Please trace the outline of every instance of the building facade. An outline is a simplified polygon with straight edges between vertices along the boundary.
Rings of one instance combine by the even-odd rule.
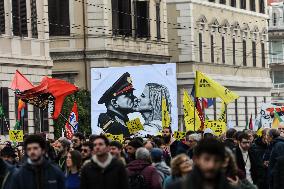
[[[267,0],[167,0],[168,15],[172,15],[168,18],[169,48],[169,52],[172,57],[171,62],[177,62],[178,78],[178,91],[180,98],[180,102],[182,102],[182,89],[192,90],[196,70],[202,71],[225,86],[239,94],[240,98],[227,106],[228,120],[235,126],[243,128],[247,125],[251,116],[255,118],[258,114],[261,104],[265,102],[270,102],[271,90],[272,87],[268,65],[268,29],[266,8]],[[217,98],[213,107],[205,111],[208,116],[212,119],[218,118],[221,104]],[[180,119],[182,119],[182,106],[180,106]]]
[[[51,76],[51,68],[53,65],[49,55],[49,44],[48,25],[46,22],[48,18],[47,9],[47,0],[35,1],[37,0],[18,0],[12,1],[0,0],[0,102],[4,110],[5,117],[0,119],[0,134],[7,134],[9,126],[12,130],[15,125],[17,117],[17,108],[18,100],[15,96],[13,91],[9,88],[16,70],[18,70],[28,78],[34,85],[41,81],[42,77],[47,75]],[[25,116],[20,120],[22,128],[25,133],[53,132],[52,122],[48,120],[48,115],[47,111],[41,110],[29,104],[25,109]]]
[[[270,57],[269,62],[269,66],[271,69],[271,76],[273,84],[272,97],[272,102],[278,104],[284,104],[284,52],[284,44],[283,46],[284,40],[284,18],[283,20],[284,9],[283,2],[274,2],[272,3],[271,3],[268,9],[268,13],[270,18],[269,23],[269,51]]]
[[[112,0],[80,1],[58,0],[49,0],[49,15],[50,37],[50,54],[54,63],[53,72],[54,77],[61,78],[69,81],[84,89],[90,89],[90,69],[98,67],[109,67],[161,63],[165,63],[169,61],[167,31],[167,13],[165,0],[149,0],[145,1],[127,0],[124,1]]]

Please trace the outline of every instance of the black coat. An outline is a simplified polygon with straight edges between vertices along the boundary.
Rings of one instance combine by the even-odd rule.
[[[63,172],[54,164],[47,160],[44,160],[44,161],[41,165],[37,166],[31,165],[27,163],[22,166],[15,174],[13,177],[12,189],[64,189],[65,187],[65,178]]]
[[[236,151],[236,146],[233,139],[227,138],[224,142],[225,146],[231,149],[233,153],[234,152]]]
[[[276,163],[274,171],[272,172],[273,176],[273,184],[271,188],[272,189],[278,189],[282,187],[284,187],[284,156],[281,156],[283,157],[277,159],[277,163]]]
[[[3,189],[10,189],[12,182],[12,176],[16,170],[16,167],[12,165],[10,165],[0,158],[0,188]]]
[[[264,184],[265,175],[265,171],[263,163],[257,158],[255,152],[252,150],[254,149],[249,149],[248,153],[250,162],[251,164],[251,171],[250,169],[252,179],[254,184],[261,188]],[[245,165],[245,161],[243,158],[242,153],[240,147],[237,147],[236,150],[236,159],[238,167],[244,174],[246,174]]]
[[[200,170],[196,167],[195,166],[193,170],[186,178],[186,179],[179,180],[176,182],[172,184],[167,188],[165,189],[203,189],[203,188],[202,184],[204,183],[204,179],[202,174]],[[215,180],[214,178],[215,184],[215,185],[214,189],[236,189],[238,188],[233,188],[229,183],[225,176],[221,173],[218,175]]]
[[[121,189],[129,189],[128,182],[127,172],[124,166],[121,162],[114,158],[113,158],[110,163],[106,168],[102,168],[96,163],[95,163],[92,158],[91,161],[85,165],[84,166],[81,171],[81,185],[80,189],[116,189],[114,188]]]

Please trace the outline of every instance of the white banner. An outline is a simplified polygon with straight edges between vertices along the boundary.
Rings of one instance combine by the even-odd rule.
[[[129,136],[128,129],[126,123],[131,120],[139,118],[145,130],[139,132],[140,135],[145,135],[149,134],[154,135],[162,130],[162,99],[165,98],[167,102],[167,107],[169,111],[171,119],[171,126],[173,131],[178,130],[177,92],[176,69],[176,64],[171,63],[169,64],[145,65],[141,66],[125,67],[97,68],[93,68],[91,71],[91,86],[92,120],[92,133],[97,134],[104,132],[114,134],[124,134],[124,136]]]

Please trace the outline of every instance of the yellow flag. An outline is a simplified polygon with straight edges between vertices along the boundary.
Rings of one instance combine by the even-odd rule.
[[[175,131],[174,134],[174,138],[178,141],[185,139],[186,133],[186,132],[179,131]]]
[[[171,123],[170,116],[167,106],[166,100],[164,97],[162,100],[162,127],[165,128],[171,127],[170,126]]]
[[[141,123],[139,118],[135,118],[137,119],[131,120],[126,123],[129,131],[131,133],[129,134],[134,134],[141,130],[144,130],[143,125]]]
[[[209,128],[213,131],[216,136],[219,136],[225,132],[226,132],[226,123],[221,121],[206,120],[205,123],[205,128]]]
[[[184,113],[184,118],[185,126],[187,131],[196,131],[200,129],[201,123],[200,118],[199,118],[197,110],[194,111],[194,104],[190,97],[189,96],[187,91],[185,89],[184,91],[183,101]],[[194,119],[195,118],[195,128],[194,125]],[[195,113],[195,117],[194,117],[194,113]]]
[[[12,142],[23,142],[23,130],[9,130],[9,137]]]
[[[263,128],[261,127],[262,128],[258,129],[256,133],[258,137],[262,137]]]
[[[218,121],[221,121],[226,122],[226,106],[225,102],[222,102],[221,111],[219,116]]]
[[[235,93],[231,91],[225,87],[213,80],[201,72],[197,71],[196,74],[195,84],[196,96],[197,97],[214,98],[219,97],[227,104],[228,104],[238,98],[240,97]]]

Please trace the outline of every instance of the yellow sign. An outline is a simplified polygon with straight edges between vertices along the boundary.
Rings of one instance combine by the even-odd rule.
[[[183,100],[184,112],[184,118],[185,126],[187,131],[196,131],[200,129],[201,123],[201,122],[196,109],[194,108],[194,104],[190,97],[189,96],[187,91],[185,89],[184,92]],[[194,120],[195,118],[195,122],[194,124]],[[195,123],[195,128],[194,126]],[[195,116],[194,114],[195,112]]]
[[[141,123],[139,118],[135,118],[137,119],[131,120],[126,123],[129,131],[131,133],[129,134],[134,134],[141,130],[144,130],[143,125]]]
[[[222,103],[221,110],[218,120],[219,121],[227,122],[226,121],[226,105],[223,101]]]
[[[228,104],[238,98],[240,97],[235,93],[231,91],[215,81],[210,78],[201,72],[197,71],[196,74],[195,84],[196,96],[197,97],[214,98],[219,97],[227,104]]]
[[[23,130],[9,130],[9,137],[12,142],[23,142]]]
[[[122,145],[123,141],[123,134],[117,135],[113,135],[109,133],[106,133],[105,135],[109,140],[114,141],[120,142]]]
[[[217,121],[207,120],[205,122],[205,128],[209,128],[213,131],[216,136],[219,136],[225,132],[226,132],[226,123],[221,121]]]
[[[186,132],[176,131],[174,133],[174,137],[177,141],[184,140],[186,136]]]
[[[171,121],[169,112],[167,107],[167,103],[165,98],[163,98],[162,101],[162,126],[163,128],[167,128],[170,127]]]

